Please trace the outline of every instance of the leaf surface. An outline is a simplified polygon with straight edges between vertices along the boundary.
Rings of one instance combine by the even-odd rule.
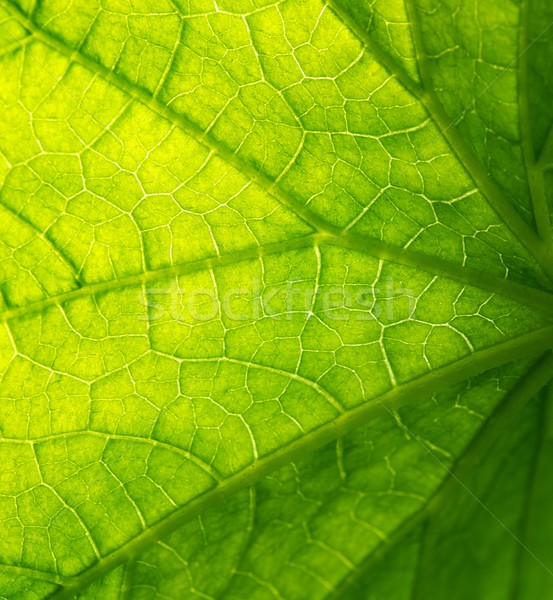
[[[533,438],[513,468],[513,480],[543,466],[547,450],[537,434],[537,399],[553,374],[548,356],[553,346],[551,203],[548,181],[552,156],[549,78],[540,72],[552,55],[553,15],[547,3],[447,2],[250,1],[2,2],[0,6],[0,429],[3,461],[0,467],[0,590],[5,598],[301,598],[347,597],[364,581],[370,597],[422,597],[447,528],[465,527],[462,509],[443,500],[467,457],[489,455],[489,479],[474,482],[475,496],[493,488],[506,447],[495,423],[518,424],[511,447]],[[496,586],[497,598],[540,597],[548,568],[521,553],[518,582]],[[547,493],[537,488],[526,502],[518,495],[504,508],[509,528],[525,506],[541,516]],[[373,567],[380,555],[405,574],[405,585],[393,591]],[[532,516],[528,518],[529,544],[546,553]],[[478,560],[462,567],[478,573]]]

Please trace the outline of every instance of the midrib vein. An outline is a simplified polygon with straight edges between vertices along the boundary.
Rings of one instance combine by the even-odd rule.
[[[543,241],[553,243],[549,210],[546,197],[544,177],[543,171],[537,166],[532,133],[528,93],[528,54],[529,0],[523,0],[520,9],[520,25],[518,63],[518,91],[521,143],[536,226],[538,232]]]
[[[41,300],[21,307],[11,308],[0,312],[0,322],[38,312],[52,306],[57,306],[76,299],[106,292],[144,284],[157,280],[224,266],[292,250],[313,247],[330,236],[323,234],[312,234],[306,236],[266,245],[253,247],[222,256],[215,256],[161,269],[143,272],[123,278],[88,284],[76,289]],[[553,314],[553,304],[550,312]],[[553,294],[550,299],[553,303]]]
[[[537,156],[536,162],[540,169],[544,172],[549,169],[553,168],[553,121],[550,126],[544,143]]]
[[[463,453],[459,456],[443,482],[421,508],[399,526],[397,530],[362,562],[357,569],[346,577],[332,594],[324,600],[339,600],[347,590],[359,580],[367,570],[402,541],[410,533],[434,514],[455,495],[463,492],[462,484],[466,478],[501,436],[507,431],[509,426],[530,400],[553,379],[553,353],[549,351],[532,365],[514,388],[496,408],[483,426],[471,441]]]
[[[318,247],[326,249],[332,246],[344,247],[386,261],[410,267],[460,283],[501,295],[522,305],[538,310],[553,317],[553,295],[503,278],[493,276],[462,266],[455,265],[437,258],[392,246],[378,240],[367,238],[349,232],[343,235],[333,235],[326,233],[313,234],[264,246],[258,246],[218,257],[214,256],[162,269],[144,272],[123,278],[85,285],[79,288],[20,307],[10,308],[0,313],[0,322],[37,313],[49,307],[59,306],[79,298],[140,285],[166,278],[174,277],[209,269],[214,269],[289,251]]]
[[[203,513],[206,509],[254,483],[279,468],[284,466],[365,424],[377,416],[386,415],[416,399],[426,397],[448,386],[513,361],[550,349],[553,345],[553,326],[477,352],[454,363],[397,387],[377,398],[367,398],[365,403],[339,416],[284,447],[266,456],[225,480],[215,487],[176,511],[97,563],[81,575],[72,578],[66,588],[50,597],[54,600],[69,599],[89,584],[130,560],[145,549],[187,522]]]
[[[553,280],[553,258],[548,251],[548,247],[525,222],[489,176],[484,167],[476,157],[457,129],[455,123],[447,113],[434,91],[424,49],[417,11],[411,0],[405,0],[408,13],[423,87],[414,82],[397,61],[380,48],[367,34],[362,28],[358,27],[340,7],[336,5],[335,0],[325,0],[325,2],[340,19],[388,72],[396,77],[400,83],[420,101],[457,158],[490,205],[510,230],[532,255],[547,276]]]

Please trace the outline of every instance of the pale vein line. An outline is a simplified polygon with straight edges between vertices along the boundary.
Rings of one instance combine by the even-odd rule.
[[[340,414],[344,413],[344,407],[325,389],[315,382],[305,378],[297,373],[292,372],[259,363],[224,356],[222,357],[182,359],[176,359],[180,362],[189,363],[216,362],[226,362],[239,365],[250,368],[262,370],[278,375],[282,377],[291,379],[307,386],[313,389],[321,396]]]
[[[116,440],[144,444],[154,447],[158,447],[179,455],[192,462],[217,482],[223,481],[221,475],[209,465],[190,452],[179,447],[150,437],[144,437],[128,434],[119,434],[90,429],[85,430],[71,431],[61,433],[35,437],[32,439],[26,439],[11,437],[0,437],[0,443],[14,444],[31,446],[33,449],[35,444],[43,444],[51,441],[66,440],[75,437],[93,437],[101,439],[105,441]]]
[[[548,202],[547,201],[543,171],[537,167],[532,133],[528,92],[528,48],[546,33],[553,24],[550,24],[529,46],[528,41],[529,13],[531,9],[529,0],[522,0],[520,9],[521,19],[519,41],[518,70],[519,70],[518,85],[519,112],[521,136],[521,144],[528,180],[535,221],[538,233],[544,241],[551,241],[551,225]]]

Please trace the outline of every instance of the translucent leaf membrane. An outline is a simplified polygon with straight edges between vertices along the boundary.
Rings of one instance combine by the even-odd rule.
[[[0,493],[6,497],[3,561],[71,577],[125,545],[161,519],[249,469],[254,471],[275,453],[286,457],[303,437],[307,448],[325,435],[332,435],[337,418],[350,428],[364,411],[410,397],[411,381],[417,390],[434,389],[437,371],[448,384],[493,365],[495,344],[523,354],[548,346],[552,333],[541,315],[498,296],[406,268],[379,262],[347,249],[333,247],[298,250],[158,280],[153,288],[133,285],[93,295],[68,294],[62,303],[12,318],[3,328],[5,371],[0,386],[4,457]],[[30,542],[26,531],[39,526],[38,538]],[[460,361],[467,366],[459,372],[455,365]],[[251,281],[252,289],[238,288]],[[12,519],[21,524],[13,530]]]
[[[45,151],[75,154],[74,160],[63,160],[64,182],[72,175],[77,188],[56,190],[57,205],[40,227],[52,227],[51,236],[66,246],[79,272],[98,254],[106,272],[124,272],[109,264],[125,253],[125,272],[141,270],[156,244],[177,246],[174,260],[184,259],[182,231],[195,230],[195,257],[237,246],[274,240],[250,231],[249,221],[270,215],[277,228],[280,216],[275,205],[279,200],[318,222],[322,218],[338,231],[350,231],[498,275],[527,282],[534,267],[525,249],[491,207],[446,141],[419,97],[405,88],[403,79],[378,59],[329,7],[316,0],[283,3],[206,5],[158,3],[155,11],[147,4],[109,6],[75,2],[66,7],[47,1],[38,3],[28,24],[48,47],[31,44],[22,68],[8,54],[10,103],[19,101],[19,79],[45,82],[32,87],[32,98],[17,108],[18,131],[34,129]],[[27,204],[30,191],[40,199],[47,169],[43,159],[14,172],[7,184],[21,190]],[[209,162],[210,149],[278,197],[260,200],[266,193],[231,173],[211,192],[213,170],[228,169],[213,157]],[[528,201],[521,167],[508,163],[500,166],[518,179],[509,188]],[[85,210],[71,207],[66,218],[68,193],[96,211],[92,228]],[[10,162],[27,161],[41,149],[29,134],[29,146]],[[234,243],[217,235],[221,224],[233,223]],[[156,219],[146,218],[148,202],[159,205]],[[406,12],[400,4],[388,7],[403,22]],[[486,124],[473,133],[476,140],[487,138]],[[132,96],[150,108],[126,106]],[[221,196],[240,196],[220,208]],[[8,157],[15,145],[7,138]],[[98,278],[100,267],[89,267]]]
[[[386,590],[392,598],[407,598],[416,579],[420,553],[437,553],[424,564],[443,578],[444,594],[448,587],[450,566],[443,556],[459,555],[459,565],[468,563],[466,555],[452,549],[445,552],[440,544],[460,544],[458,531],[505,533],[478,500],[495,512],[508,497],[500,517],[507,513],[506,526],[515,528],[527,488],[524,480],[532,466],[538,441],[531,436],[537,424],[535,405],[520,425],[509,421],[511,435],[504,437],[496,449],[497,434],[485,421],[501,403],[512,403],[525,379],[533,377],[526,362],[473,379],[394,413],[387,414],[331,444],[271,474],[251,489],[207,510],[199,519],[193,520],[142,553],[124,567],[95,582],[79,594],[79,598],[117,597],[122,579],[131,598],[212,597],[225,599],[278,597],[291,598],[380,597]],[[479,435],[492,449],[477,471],[478,479],[458,479],[464,455]],[[509,491],[500,486],[489,498],[486,494],[498,469],[509,470],[502,480],[509,484]],[[434,517],[436,505],[446,517],[429,531],[427,520]],[[505,561],[518,549],[508,534]],[[522,458],[505,467],[507,452]],[[486,540],[493,553],[495,540],[492,536]],[[505,570],[503,559],[497,559],[498,568]],[[430,586],[435,579],[430,572],[426,579]],[[481,586],[488,585],[483,572]],[[447,434],[456,430],[455,440]]]
[[[0,559],[0,595],[11,600],[81,597],[126,600],[158,598],[287,599],[348,597],[367,574],[382,597],[400,598],[435,578],[449,597],[448,578],[432,572],[433,557],[440,558],[441,531],[471,530],[455,502],[442,512],[440,503],[451,485],[446,472],[464,464],[478,440],[496,439],[496,412],[520,409],[551,377],[548,364],[523,374],[553,343],[548,180],[552,159],[547,75],[539,76],[550,57],[548,6],[488,3],[266,1],[76,2],[0,2]],[[505,489],[505,505],[496,508],[512,525],[521,513],[520,496],[502,487],[492,452],[492,465],[474,485],[493,505]],[[548,491],[529,484],[527,542],[545,553],[547,527],[538,527]],[[521,556],[517,591],[539,599],[544,575]],[[458,597],[473,572],[489,595],[478,556],[459,565]],[[404,583],[394,588],[372,563],[385,552],[391,573],[403,573]],[[513,464],[513,486],[531,460],[523,452]],[[494,564],[503,565],[516,550],[504,543]],[[547,470],[546,442],[535,461],[537,474]],[[490,580],[504,593],[498,566]],[[500,539],[492,533],[486,558]]]

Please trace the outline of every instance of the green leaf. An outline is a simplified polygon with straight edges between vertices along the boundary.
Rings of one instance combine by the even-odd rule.
[[[75,598],[383,599],[443,597],[501,599],[551,597],[547,469],[551,450],[547,387],[553,376],[553,293],[551,81],[545,72],[553,56],[553,11],[545,0],[528,2],[399,0],[393,2],[298,0],[0,1],[0,560],[0,596],[8,599]],[[458,557],[464,539],[470,550]]]

